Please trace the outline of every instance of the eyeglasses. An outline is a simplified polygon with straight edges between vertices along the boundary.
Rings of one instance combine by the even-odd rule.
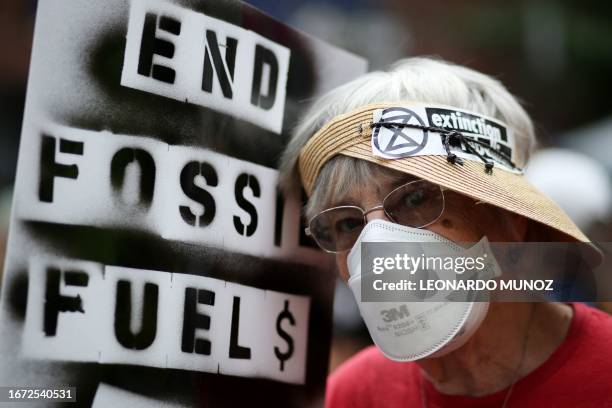
[[[342,252],[352,248],[362,230],[367,223],[366,216],[371,212],[378,210],[383,210],[388,219],[398,224],[415,228],[423,228],[437,221],[444,211],[445,201],[442,187],[424,180],[415,180],[394,189],[384,198],[382,204],[366,211],[357,206],[340,206],[327,209],[314,216],[305,230],[306,234],[312,237],[321,248],[327,252],[336,253]]]

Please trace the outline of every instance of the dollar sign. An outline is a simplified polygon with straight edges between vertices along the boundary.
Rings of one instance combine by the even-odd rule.
[[[283,329],[281,324],[283,320],[288,319],[290,324],[295,327],[295,320],[293,316],[289,310],[289,301],[285,299],[284,305],[284,309],[278,316],[276,324],[277,333],[281,337],[287,342],[287,351],[283,353],[279,348],[275,346],[274,349],[276,357],[280,360],[280,371],[284,371],[284,365],[285,361],[289,359],[292,355],[294,350],[293,341],[292,337]]]

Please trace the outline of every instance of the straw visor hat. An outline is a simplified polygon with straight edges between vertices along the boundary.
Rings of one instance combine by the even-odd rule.
[[[589,240],[567,215],[551,200],[526,181],[521,170],[512,162],[513,142],[512,130],[500,121],[473,112],[418,102],[396,102],[368,105],[334,118],[311,137],[301,151],[298,161],[299,174],[307,195],[311,195],[319,172],[326,162],[336,155],[343,155],[367,161],[424,179],[478,200],[523,216],[536,223],[531,228],[538,228],[538,241],[589,242]],[[458,142],[456,136],[462,137]]]

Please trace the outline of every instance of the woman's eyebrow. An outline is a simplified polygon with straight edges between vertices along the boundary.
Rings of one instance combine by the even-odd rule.
[[[419,180],[419,178],[415,176],[406,174],[406,175],[400,178],[396,181],[391,184],[391,187],[388,193],[401,186],[410,182]]]
[[[347,194],[349,195],[344,195],[338,198],[332,199],[328,204],[327,208],[331,208],[341,206],[358,206],[355,199],[352,194]]]
[[[325,208],[331,208],[341,206],[360,206],[357,202],[359,195],[354,195],[350,192],[339,197],[336,197],[328,202]],[[419,178],[412,175],[407,174],[398,178],[393,182],[389,184],[389,188],[382,191],[388,190],[385,192],[387,194],[404,184],[413,181],[419,180]]]

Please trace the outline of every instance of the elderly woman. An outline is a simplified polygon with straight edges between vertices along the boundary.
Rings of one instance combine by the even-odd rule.
[[[384,325],[380,310],[361,300],[355,282],[360,278],[358,250],[362,242],[376,241],[479,242],[485,239],[492,242],[550,241],[589,241],[562,210],[526,182],[521,173],[535,144],[533,124],[525,111],[500,82],[470,69],[427,58],[412,58],[398,62],[387,72],[371,72],[333,91],[316,101],[297,129],[283,157],[280,179],[285,189],[292,190],[299,184],[310,197],[305,210],[309,223],[307,231],[324,250],[335,254],[339,274],[353,289],[363,317],[377,347],[367,348],[340,367],[328,380],[327,406],[350,407],[372,406],[471,407],[612,406],[612,318],[582,304],[547,303],[455,302],[440,303],[406,302],[393,319],[412,318],[411,329],[393,333],[393,326]]]

